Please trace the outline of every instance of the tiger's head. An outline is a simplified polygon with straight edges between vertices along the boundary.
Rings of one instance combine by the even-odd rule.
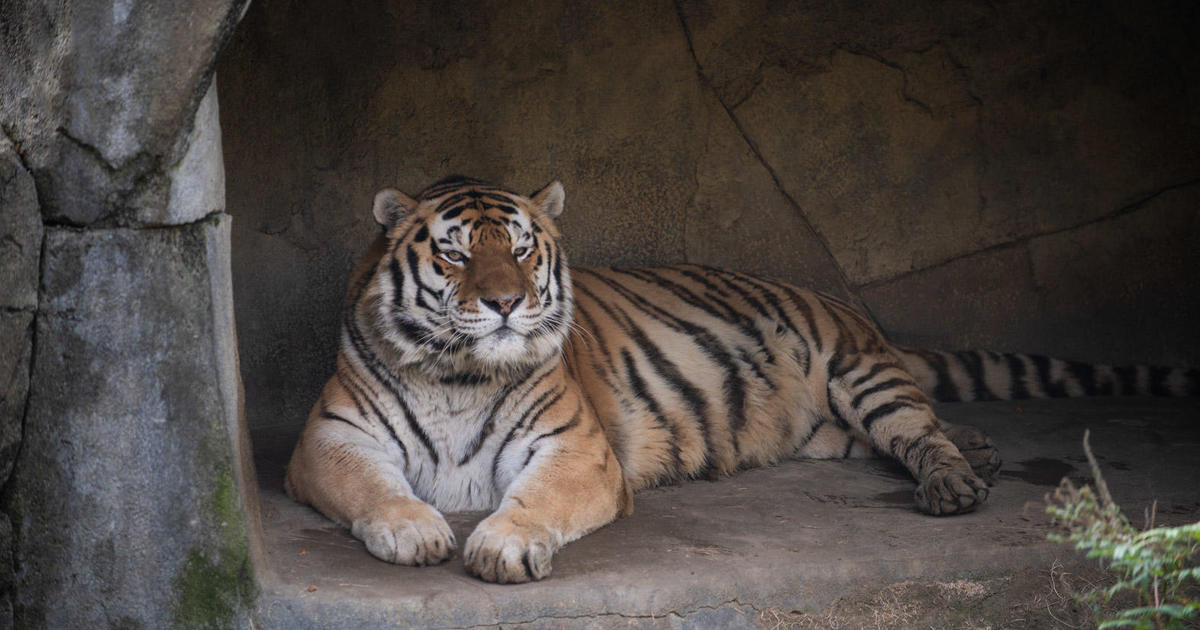
[[[454,177],[433,184],[414,198],[390,188],[376,193],[373,210],[376,221],[384,228],[387,249],[375,267],[370,288],[364,292],[374,331],[380,331],[405,363],[420,363],[434,370],[477,373],[516,369],[540,363],[558,353],[571,324],[572,308],[569,273],[553,220],[563,212],[564,193],[561,184],[555,181],[529,198],[474,179]]]

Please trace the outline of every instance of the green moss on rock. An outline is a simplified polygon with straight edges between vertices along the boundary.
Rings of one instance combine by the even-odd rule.
[[[218,539],[215,550],[193,549],[176,577],[175,584],[178,600],[175,610],[176,627],[191,629],[220,629],[236,627],[240,613],[246,613],[257,593],[248,550],[245,523],[238,499],[238,489],[231,475],[224,472],[218,475],[209,508],[211,524]]]

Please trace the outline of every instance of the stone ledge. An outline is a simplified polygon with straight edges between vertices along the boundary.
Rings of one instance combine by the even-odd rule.
[[[1200,520],[1200,492],[1186,480],[1194,478],[1194,452],[1200,444],[1200,428],[1192,421],[1200,411],[1197,400],[1096,399],[942,405],[940,412],[946,419],[979,425],[990,433],[1007,461],[987,506],[975,514],[938,520],[915,512],[912,502],[913,483],[898,469],[880,460],[787,462],[773,468],[752,470],[718,482],[692,482],[637,494],[634,514],[568,546],[555,558],[553,575],[543,582],[514,586],[487,585],[464,574],[460,557],[434,568],[405,568],[376,561],[347,532],[281,494],[281,477],[294,435],[256,434],[269,566],[274,577],[265,581],[256,616],[257,628],[382,627],[465,628],[472,627],[561,628],[758,627],[770,611],[817,613],[854,587],[964,579],[1000,589],[993,597],[1043,586],[1054,560],[1071,570],[1089,564],[1065,547],[1047,542],[1043,498],[1065,474],[1077,480],[1087,475],[1079,444],[1086,427],[1114,494],[1135,516],[1154,499],[1159,500],[1159,523]],[[458,540],[463,541],[482,514],[450,515]]]

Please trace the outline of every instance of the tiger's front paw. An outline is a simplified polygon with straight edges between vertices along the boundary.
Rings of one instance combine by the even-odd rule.
[[[391,563],[414,566],[421,566],[437,564],[449,558],[456,548],[455,537],[442,515],[433,507],[417,499],[402,498],[390,501],[369,517],[355,521],[351,528],[352,534],[364,542],[369,552],[376,557]]]
[[[952,469],[943,469],[932,474],[920,482],[915,492],[915,499],[919,509],[928,514],[941,516],[971,512],[985,501],[989,493],[987,483],[971,472]]]
[[[468,539],[464,551],[465,568],[469,573],[489,582],[506,583],[518,583],[542,579],[550,574],[552,556],[557,547],[554,537],[545,529],[520,525],[503,516],[492,515],[480,523]]]

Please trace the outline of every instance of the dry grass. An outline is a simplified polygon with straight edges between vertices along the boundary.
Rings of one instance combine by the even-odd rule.
[[[771,608],[760,613],[759,624],[765,630],[827,629],[831,630],[942,629],[984,630],[1017,629],[1067,630],[1095,627],[1096,619],[1090,607],[1079,603],[1078,595],[1103,584],[1108,574],[1097,568],[1076,572],[1069,571],[1056,560],[1046,572],[1004,576],[988,579],[921,582],[904,582],[881,587],[859,589],[844,596],[819,612],[787,611]]]

